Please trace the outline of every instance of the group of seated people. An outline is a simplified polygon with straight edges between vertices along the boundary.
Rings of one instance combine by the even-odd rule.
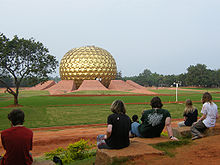
[[[133,116],[133,123],[127,114],[126,116],[126,110],[123,101],[117,100],[112,103],[111,108],[112,114],[108,116],[107,121],[107,127],[106,134],[100,135],[97,136],[97,147],[100,149],[119,149],[123,148],[128,147],[130,143],[129,138],[134,137],[149,138],[160,137],[160,136],[165,126],[170,140],[178,141],[178,138],[174,137],[171,125],[171,116],[168,110],[162,108],[163,106],[160,97],[153,97],[150,103],[152,108],[148,110],[144,110],[141,117],[140,122],[135,120],[139,117],[136,115]],[[186,105],[183,116],[184,116],[184,121],[177,124],[180,127],[187,126],[191,126],[192,140],[204,137],[203,136],[203,132],[207,129],[215,126],[216,120],[218,117],[218,112],[217,105],[212,101],[212,97],[210,93],[205,92],[202,97],[202,102],[203,104],[201,112],[202,116],[197,122],[198,115],[198,111],[193,105],[191,100],[189,99],[186,100]]]
[[[106,134],[97,136],[97,147],[100,149],[119,149],[124,148],[129,146],[130,142],[129,138],[132,137],[151,138],[160,136],[165,126],[169,137],[172,140],[178,140],[173,134],[171,124],[171,116],[168,110],[162,108],[163,106],[160,97],[153,97],[150,104],[152,109],[148,110],[144,110],[141,117],[140,122],[137,120],[138,116],[136,115],[133,116],[133,123],[128,115],[126,115],[126,110],[125,105],[122,100],[117,100],[112,103],[111,108],[112,114],[108,116],[107,123],[107,129]],[[33,159],[30,150],[32,150],[33,136],[33,131],[23,126],[25,116],[23,111],[19,109],[14,109],[8,114],[8,118],[11,124],[11,128],[5,130],[1,132],[1,137],[2,145],[6,152],[2,158],[0,155],[0,165],[30,165],[33,163]],[[185,126],[191,126],[191,131],[193,136],[193,140],[203,137],[202,132],[206,130],[207,128],[215,126],[216,119],[218,118],[218,114],[217,105],[212,101],[212,97],[209,92],[204,93],[202,98],[203,106],[201,112],[202,116],[197,122],[198,111],[192,104],[191,100],[186,100],[186,107],[184,111],[184,121],[178,124],[180,127]]]
[[[97,136],[97,147],[100,149],[119,149],[124,148],[129,146],[130,142],[129,138],[134,136],[144,138],[148,138],[159,137],[163,130],[165,126],[167,130],[169,138],[172,140],[178,140],[173,134],[171,124],[171,116],[168,110],[162,109],[163,105],[159,97],[153,97],[150,104],[153,109],[147,110],[142,111],[141,123],[134,121],[133,124],[130,118],[126,113],[125,104],[120,100],[116,100],[112,103],[111,108],[112,114],[108,116],[107,123],[107,129],[106,134]],[[137,117],[136,114],[133,118]]]

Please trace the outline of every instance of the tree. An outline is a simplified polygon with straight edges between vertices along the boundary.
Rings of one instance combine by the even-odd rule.
[[[201,86],[205,87],[210,86],[209,81],[211,77],[211,70],[208,70],[206,65],[202,64],[198,64],[194,66],[192,65],[191,65],[187,68],[186,81],[187,85]]]
[[[29,39],[19,38],[16,36],[11,40],[6,37],[2,32],[0,35],[0,83],[5,86],[8,93],[14,95],[14,105],[17,105],[18,103],[19,88],[23,79],[28,80],[34,82],[37,80],[42,81],[46,81],[48,78],[48,74],[53,73],[58,65],[58,62],[54,56],[50,55],[48,49],[44,47],[42,43],[36,42],[33,38]],[[15,89],[14,91],[9,84],[4,80],[9,77],[13,78]]]
[[[186,73],[181,73],[183,74],[177,75],[177,82],[181,82],[181,86],[186,86],[186,81],[185,83],[186,79]]]
[[[216,76],[217,86],[220,87],[220,70],[219,68],[216,72]]]
[[[145,69],[142,74],[141,72],[137,78],[137,82],[142,85],[145,86],[152,86],[153,85],[152,82],[152,73],[149,69]]]
[[[118,80],[122,80],[122,72],[121,71],[117,71],[116,76],[116,78],[114,79]]]
[[[166,75],[164,76],[163,77],[163,82],[164,86],[170,86],[174,84],[174,82],[178,81],[177,80],[177,76],[173,75]]]

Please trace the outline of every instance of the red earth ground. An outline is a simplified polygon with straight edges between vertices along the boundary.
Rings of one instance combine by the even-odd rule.
[[[176,156],[173,158],[166,156],[153,156],[155,155],[142,157],[131,161],[130,163],[143,165],[147,164],[152,164],[161,165],[159,164],[168,165],[174,165],[178,164],[189,165],[189,164],[196,165],[207,165],[205,164],[214,165],[220,165],[220,135],[215,135],[217,136],[212,136],[203,138],[192,142],[192,144],[175,149]],[[61,127],[57,127],[41,128],[33,129],[34,133],[34,140],[33,149],[32,153],[34,157],[40,156],[47,152],[55,149],[59,147],[67,147],[71,143],[75,142],[81,139],[81,138],[90,140],[90,142],[95,144],[96,140],[96,135],[104,133],[106,129],[105,124],[96,124],[92,125],[72,126]],[[172,127],[176,125],[180,120],[173,121]],[[2,146],[0,146],[0,154],[4,153]],[[136,151],[131,151],[131,153]]]

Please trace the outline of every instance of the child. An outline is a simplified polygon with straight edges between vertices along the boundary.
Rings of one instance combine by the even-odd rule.
[[[133,126],[137,127],[139,124],[138,117],[139,116],[135,114],[135,115],[132,116],[132,120],[131,127],[135,127]],[[129,136],[130,138],[137,137],[136,134],[136,132],[131,132],[130,130]]]
[[[178,123],[179,128],[180,127],[187,126],[192,126],[193,123],[197,121],[198,113],[197,109],[193,106],[192,101],[189,99],[187,99],[185,103],[185,108],[183,116],[184,116],[184,121]]]
[[[206,92],[203,95],[202,100],[203,106],[201,112],[203,114],[201,118],[194,124],[192,125],[191,130],[192,136],[193,134],[192,140],[198,139],[203,137],[202,132],[204,132],[207,128],[215,126],[216,120],[218,117],[218,112],[217,105],[212,101],[212,97],[210,93]]]
[[[133,115],[132,117],[132,121],[135,122],[139,123],[138,118],[138,116],[137,115]]]

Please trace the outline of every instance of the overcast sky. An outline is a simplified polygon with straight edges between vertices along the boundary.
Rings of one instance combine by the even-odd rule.
[[[204,64],[210,69],[220,69],[220,0],[0,0],[0,32],[11,38],[15,35],[28,39],[32,37],[37,41],[42,42],[49,50],[52,55],[56,56],[59,62],[66,52],[73,48],[90,45],[94,45],[104,49],[111,53],[115,60],[117,65],[117,69],[122,72],[122,76],[132,76],[137,75],[147,69],[157,73],[165,75],[186,73],[189,66],[199,63]],[[56,75],[59,75],[58,69]]]

